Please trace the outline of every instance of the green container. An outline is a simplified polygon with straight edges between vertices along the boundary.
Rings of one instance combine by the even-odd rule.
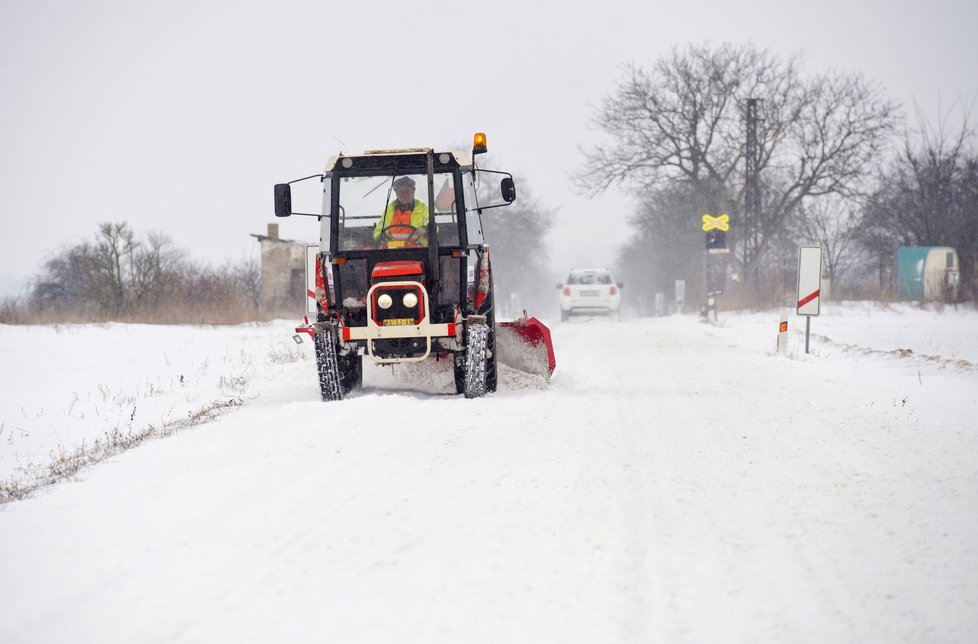
[[[958,257],[954,248],[943,246],[900,247],[897,251],[896,299],[906,301],[954,301],[957,296],[957,288],[960,272]]]
[[[931,247],[901,247],[897,249],[896,284],[896,298],[901,301],[916,300],[923,300],[925,292],[924,283],[925,268],[927,257]]]

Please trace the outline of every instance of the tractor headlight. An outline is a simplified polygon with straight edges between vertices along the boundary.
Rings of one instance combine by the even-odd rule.
[[[393,300],[391,296],[386,293],[382,293],[377,299],[377,303],[380,308],[385,309],[389,309],[393,304]]]
[[[403,296],[402,303],[405,308],[412,309],[417,306],[418,302],[418,296],[413,292],[409,292]]]

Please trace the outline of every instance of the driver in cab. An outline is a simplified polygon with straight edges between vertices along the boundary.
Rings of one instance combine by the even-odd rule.
[[[373,237],[379,247],[394,248],[413,248],[427,246],[427,227],[429,220],[428,206],[424,202],[415,199],[415,181],[411,177],[403,176],[394,181],[393,186],[396,196],[387,206],[383,216],[373,230]]]

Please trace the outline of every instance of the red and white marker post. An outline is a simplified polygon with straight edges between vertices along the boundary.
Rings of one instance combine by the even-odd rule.
[[[782,308],[781,310],[778,331],[776,352],[782,355],[786,355],[787,351],[788,327],[788,308]]]
[[[797,288],[797,304],[796,313],[806,317],[805,353],[809,353],[810,322],[812,316],[818,316],[820,305],[821,275],[822,247],[817,246],[800,246]]]

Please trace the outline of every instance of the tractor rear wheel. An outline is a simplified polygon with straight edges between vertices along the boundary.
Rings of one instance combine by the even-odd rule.
[[[464,393],[465,389],[466,357],[466,352],[459,352],[454,354],[453,363],[454,361],[454,377],[456,389],[456,393],[460,394]]]
[[[487,379],[488,353],[487,349],[488,335],[488,326],[484,323],[473,323],[467,325],[467,343],[465,355],[464,380],[464,398],[476,398],[484,396],[487,392]]]
[[[362,356],[353,351],[348,354],[338,356],[338,366],[342,392],[344,396],[354,390],[360,389],[362,385],[362,376],[363,372],[362,363]]]
[[[486,392],[491,393],[497,391],[498,368],[497,361],[495,335],[495,324],[494,307],[489,312],[487,316],[487,335],[486,346],[487,352],[486,375]]]
[[[341,385],[336,343],[334,333],[327,329],[318,329],[315,334],[314,342],[317,361],[318,376],[322,401],[328,401],[341,400],[344,392]]]

